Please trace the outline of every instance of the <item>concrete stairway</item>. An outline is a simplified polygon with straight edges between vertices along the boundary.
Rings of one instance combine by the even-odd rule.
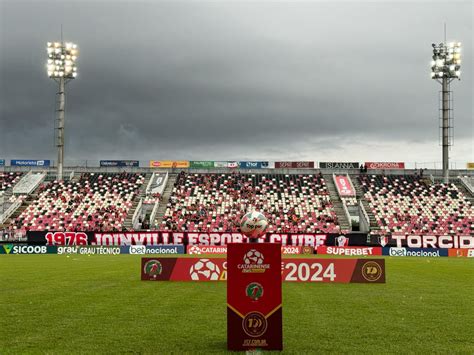
[[[158,226],[160,226],[163,220],[163,218],[167,208],[167,205],[171,196],[171,194],[178,176],[178,174],[171,174],[171,172],[168,176],[168,181],[164,191],[163,194],[156,216],[155,223]]]
[[[332,175],[328,174],[323,175],[326,184],[328,188],[329,193],[331,202],[333,203],[336,214],[341,230],[351,230],[350,223],[344,211],[343,204],[341,198],[340,198],[333,180]]]
[[[370,207],[366,199],[365,199],[363,190],[359,182],[358,177],[357,175],[351,175],[351,180],[355,189],[356,193],[357,200],[361,202],[369,218],[370,228],[372,230],[379,230],[380,228]]]
[[[152,174],[150,173],[145,175],[145,179],[139,190],[138,194],[137,195],[132,202],[132,206],[129,210],[126,218],[123,225],[127,230],[133,230],[133,226],[132,222],[133,216],[136,210],[140,200],[141,199],[146,197],[146,189],[150,180],[152,176]]]

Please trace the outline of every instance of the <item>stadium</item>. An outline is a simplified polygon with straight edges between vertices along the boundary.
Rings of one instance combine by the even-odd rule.
[[[462,19],[459,33],[469,29],[471,37],[442,42],[422,49],[429,65],[424,80],[440,89],[439,100],[428,100],[413,111],[436,118],[401,130],[390,120],[370,124],[361,120],[361,131],[367,131],[367,142],[359,145],[337,142],[323,115],[324,105],[316,106],[317,117],[303,128],[317,136],[319,129],[328,140],[305,151],[306,134],[272,131],[269,146],[254,115],[258,111],[265,121],[265,110],[251,111],[255,100],[265,101],[275,88],[274,82],[232,116],[234,100],[222,99],[225,85],[210,93],[188,95],[197,78],[183,63],[194,60],[191,50],[175,69],[164,64],[176,77],[187,72],[184,95],[162,86],[156,91],[167,99],[161,101],[152,95],[148,104],[144,93],[133,96],[137,85],[147,91],[148,79],[136,73],[138,78],[124,84],[130,77],[111,74],[97,63],[112,94],[97,104],[95,96],[104,88],[80,87],[80,81],[98,74],[87,60],[100,62],[99,54],[82,54],[82,43],[46,37],[42,39],[42,64],[31,70],[44,76],[41,89],[24,94],[52,98],[54,91],[43,92],[46,84],[57,86],[53,117],[39,119],[52,128],[43,132],[29,117],[33,130],[22,133],[16,125],[30,108],[34,114],[48,106],[11,99],[20,92],[15,88],[1,91],[0,220],[1,330],[0,353],[227,353],[234,350],[259,353],[275,350],[287,353],[474,353],[474,176],[472,124],[472,102],[464,92],[459,94],[459,145],[454,145],[454,90],[461,76],[461,65],[471,69],[472,49],[463,47],[472,37],[472,20]],[[152,4],[151,9],[173,16],[178,23],[189,24],[194,17],[204,27],[196,31],[214,38],[219,29],[235,26],[237,32],[244,29],[224,4],[216,13],[227,21],[212,23],[210,33],[203,25],[216,8],[198,4],[184,17],[186,6]],[[302,12],[326,11],[322,4],[296,5],[298,12],[274,11],[272,3],[231,8],[239,14],[270,11],[269,28],[282,21],[311,22]],[[130,108],[137,115],[136,122],[129,118],[107,138],[109,128],[120,118],[110,118],[105,130],[101,129],[108,116],[92,113],[110,99],[122,108],[112,110],[117,117]],[[216,39],[218,51],[210,50],[206,57],[211,63],[209,81],[221,80],[221,65],[238,66],[228,57],[219,57],[229,49]],[[157,127],[148,114],[159,106],[174,106],[168,113],[157,109],[161,132],[173,127],[165,143],[147,135]],[[131,22],[149,24],[144,5],[127,4],[110,18],[126,19],[131,8],[139,10]],[[0,18],[11,26],[22,5],[6,1]],[[195,95],[203,102],[188,111],[189,120],[174,117],[181,107]],[[288,105],[292,123],[297,126],[309,109]],[[109,24],[115,32],[121,27],[99,18],[97,8],[84,6],[93,23]],[[403,137],[397,144],[375,131],[377,125]],[[233,119],[224,123],[204,119],[214,111]],[[17,57],[14,46],[5,41],[5,62]],[[147,57],[136,37],[134,59]],[[363,3],[361,12],[346,4],[358,17],[375,8]],[[273,45],[285,45],[263,31],[258,33]],[[48,12],[65,14],[71,3],[58,10],[48,4]],[[138,131],[151,149],[134,143]],[[385,112],[396,111],[388,102],[377,103]],[[232,75],[237,87],[251,79]],[[5,83],[11,83],[5,66],[0,64]],[[93,116],[90,122],[77,120],[86,112]],[[54,131],[54,147],[43,142]],[[417,7],[407,11],[407,18],[420,14]],[[437,136],[423,143],[423,131]],[[390,14],[393,9],[381,7],[382,19]],[[232,126],[234,131],[219,131],[220,124]],[[116,57],[119,68],[131,63]],[[308,94],[304,85],[297,94],[300,98]],[[244,115],[242,127],[231,122]],[[147,62],[137,59],[133,71]],[[220,111],[221,98],[229,110]],[[419,128],[415,141],[407,138]],[[165,80],[168,74],[160,71],[156,75]],[[199,108],[207,112],[201,116],[193,111]],[[82,79],[81,66],[84,62],[86,78]],[[206,111],[210,101],[220,102]],[[443,4],[432,15],[444,12]],[[276,151],[271,146],[285,141]],[[334,151],[323,147],[334,143]],[[259,22],[249,19],[245,26]],[[71,25],[76,32],[84,27]],[[357,135],[348,129],[344,135]]]

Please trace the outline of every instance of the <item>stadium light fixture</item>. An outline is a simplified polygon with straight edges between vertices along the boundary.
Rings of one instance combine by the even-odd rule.
[[[58,147],[57,180],[63,180],[64,152],[64,131],[65,109],[65,84],[69,81],[77,77],[77,68],[76,63],[78,52],[76,44],[69,42],[64,43],[61,39],[61,42],[47,42],[47,53],[48,57],[47,62],[47,76],[59,84],[58,101],[58,107],[56,146]]]
[[[432,43],[433,51],[431,66],[431,77],[442,85],[440,104],[440,139],[442,147],[442,156],[443,178],[445,183],[449,183],[449,149],[453,142],[453,114],[452,94],[450,87],[451,82],[456,79],[460,80],[461,74],[461,42],[452,42],[446,43],[446,41],[438,44]]]

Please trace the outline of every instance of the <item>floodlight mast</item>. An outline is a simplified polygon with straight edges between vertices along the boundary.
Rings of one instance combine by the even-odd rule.
[[[441,98],[440,102],[441,106],[440,111],[440,121],[442,153],[443,182],[449,183],[449,148],[453,143],[453,130],[452,122],[453,118],[452,113],[453,108],[450,87],[451,82],[455,79],[460,79],[461,71],[461,42],[455,42],[448,43],[444,42],[437,44],[432,43],[433,51],[433,60],[431,63],[431,78],[442,84]]]
[[[57,176],[57,180],[63,180],[64,154],[64,139],[65,105],[65,83],[77,77],[77,68],[75,63],[77,58],[77,47],[75,44],[61,41],[61,42],[47,42],[48,62],[47,67],[48,77],[52,79],[59,84],[58,100],[59,98],[57,113],[58,111],[58,120],[56,141],[56,145],[58,149]]]

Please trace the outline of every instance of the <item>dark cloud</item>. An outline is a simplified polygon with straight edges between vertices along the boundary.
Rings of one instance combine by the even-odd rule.
[[[443,21],[448,22],[448,37],[463,41],[463,80],[453,83],[455,102],[456,144],[452,153],[454,160],[473,160],[472,67],[472,2],[421,3],[277,2],[248,3],[182,2],[24,2],[0,0],[0,156],[14,158],[55,158],[54,137],[55,84],[45,74],[45,42],[58,39],[61,22],[64,26],[65,38],[79,44],[79,77],[67,85],[66,154],[69,159],[127,158],[148,159],[261,159],[307,159],[322,160],[326,157],[343,160],[384,159],[389,155],[402,160],[439,159],[437,110],[439,85],[429,78],[430,44],[443,38]]]

